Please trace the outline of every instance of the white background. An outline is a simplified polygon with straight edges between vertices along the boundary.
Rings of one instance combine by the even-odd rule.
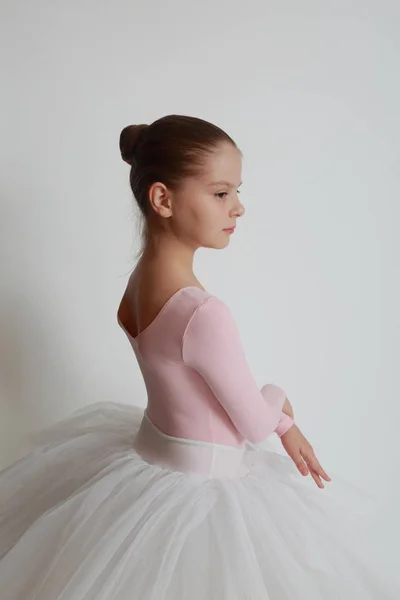
[[[0,306],[0,462],[5,466],[26,451],[28,434],[93,401],[108,400],[145,404],[145,389],[133,353],[116,320],[116,311],[134,261],[137,238],[127,165],[120,160],[118,141],[121,128],[131,123],[147,123],[170,113],[194,115],[215,122],[235,138],[244,155],[242,199],[247,212],[225,251],[200,250],[196,257],[196,272],[205,287],[228,303],[237,319],[250,364],[259,387],[270,380],[282,386],[295,407],[296,418],[325,468],[366,490],[387,493],[398,492],[400,327],[399,245],[400,57],[400,4],[396,1],[221,1],[194,3],[183,0],[149,2],[85,0],[67,2],[14,0],[1,6],[2,71],[0,218],[1,285]]]

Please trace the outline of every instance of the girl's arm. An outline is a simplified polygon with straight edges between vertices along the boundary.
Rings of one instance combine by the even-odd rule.
[[[201,375],[229,416],[236,428],[246,440],[254,444],[264,441],[275,431],[281,438],[293,425],[295,421],[282,411],[286,396],[285,391],[273,384],[267,384],[260,391],[249,369],[236,324],[228,307],[215,296],[209,296],[197,307],[184,332],[182,344],[182,356],[185,363],[193,368]]]

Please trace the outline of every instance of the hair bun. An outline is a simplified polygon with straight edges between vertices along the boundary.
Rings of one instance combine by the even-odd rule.
[[[138,125],[130,125],[125,127],[122,131],[120,135],[120,139],[119,144],[121,155],[123,160],[129,164],[132,165],[134,154],[139,142],[142,138],[144,132],[149,126],[146,124],[140,124]]]

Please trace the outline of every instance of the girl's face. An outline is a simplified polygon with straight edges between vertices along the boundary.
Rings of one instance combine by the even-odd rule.
[[[202,171],[197,177],[187,179],[183,181],[178,190],[174,191],[171,197],[171,217],[170,221],[171,231],[180,239],[194,248],[203,247],[219,249],[228,246],[230,238],[229,228],[234,228],[237,223],[237,217],[244,215],[244,208],[239,200],[238,189],[241,184],[242,162],[240,151],[229,143],[223,143],[207,158]]]

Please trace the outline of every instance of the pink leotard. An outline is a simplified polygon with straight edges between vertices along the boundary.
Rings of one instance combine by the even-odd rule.
[[[146,415],[150,422],[160,431],[170,436],[230,446],[242,446],[245,441],[256,444],[266,439],[274,432],[281,437],[295,422],[281,410],[287,394],[279,387],[269,382],[259,390],[249,369],[235,322],[227,305],[215,296],[195,286],[187,286],[176,291],[164,305],[150,325],[135,337],[131,336],[118,318],[119,323],[127,335],[137,358],[146,385],[148,400]]]

